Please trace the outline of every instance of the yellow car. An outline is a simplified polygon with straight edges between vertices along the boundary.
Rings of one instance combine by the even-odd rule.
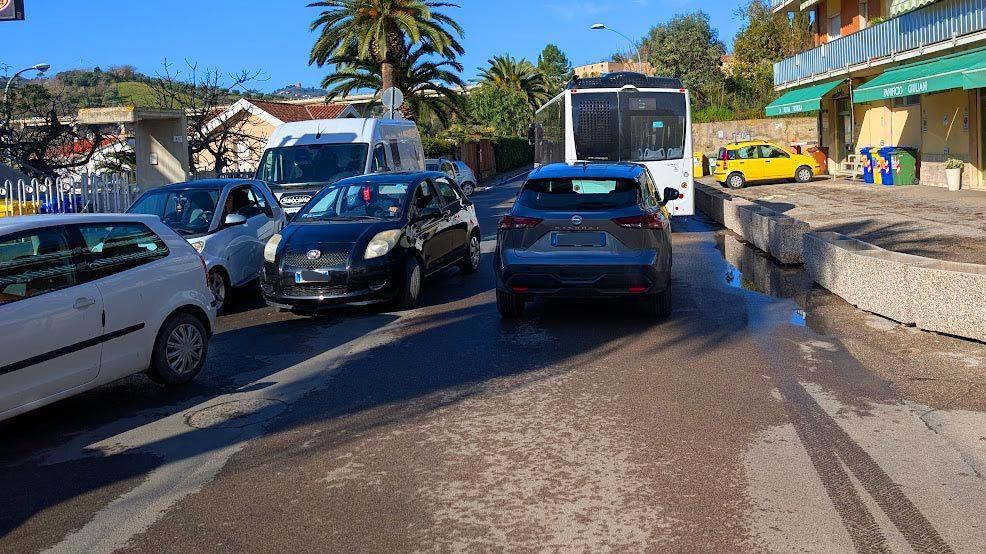
[[[764,141],[755,140],[731,143],[720,149],[713,176],[719,184],[735,189],[741,189],[749,182],[771,181],[793,179],[800,183],[810,182],[815,174],[821,173],[821,167],[815,159],[810,156],[792,153],[775,144]]]

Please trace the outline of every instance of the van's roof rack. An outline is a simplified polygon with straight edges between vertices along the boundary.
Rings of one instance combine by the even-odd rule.
[[[684,88],[681,80],[676,78],[662,77],[650,77],[640,73],[632,72],[615,72],[598,77],[580,78],[576,76],[567,85],[566,89],[580,89],[612,88],[619,89],[629,85],[639,88],[674,89],[680,89]]]

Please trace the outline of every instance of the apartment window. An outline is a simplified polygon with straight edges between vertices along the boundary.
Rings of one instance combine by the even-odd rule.
[[[841,26],[842,28],[841,14],[837,14],[829,18],[829,31],[828,35],[830,40],[832,40],[841,37]]]

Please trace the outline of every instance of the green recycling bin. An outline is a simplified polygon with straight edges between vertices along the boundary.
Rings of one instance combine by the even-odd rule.
[[[894,174],[893,181],[896,186],[908,185],[914,185],[917,179],[917,149],[899,147],[894,149],[890,156],[891,170]]]

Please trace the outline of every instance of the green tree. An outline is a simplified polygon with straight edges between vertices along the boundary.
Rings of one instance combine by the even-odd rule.
[[[534,65],[526,59],[516,59],[509,55],[496,56],[488,61],[489,67],[485,69],[481,68],[480,81],[484,84],[496,89],[506,92],[519,92],[524,96],[532,112],[549,99],[548,85],[542,75]]]
[[[676,16],[666,23],[653,27],[643,42],[642,51],[647,53],[649,62],[654,66],[656,74],[681,78],[684,83],[692,92],[699,107],[710,104],[713,99],[720,97],[724,79],[722,68],[722,58],[726,52],[724,44],[718,39],[717,31],[711,27],[708,15],[699,11]]]
[[[494,134],[501,136],[525,136],[533,114],[527,95],[520,90],[506,89],[487,83],[470,92],[468,96],[469,113],[470,117],[476,124],[493,130]]]
[[[396,85],[396,66],[408,57],[410,46],[424,43],[441,56],[452,58],[465,52],[456,36],[463,37],[462,28],[452,18],[434,9],[459,6],[453,3],[429,0],[324,0],[309,4],[309,7],[324,8],[310,28],[321,33],[311,51],[310,62],[321,67],[333,58],[353,53],[362,60],[374,62],[380,66],[381,86],[385,89]]]
[[[553,44],[548,44],[542,51],[538,59],[537,68],[547,85],[551,94],[556,94],[561,91],[573,75],[573,67],[571,62],[564,52],[560,48]]]
[[[747,95],[743,100],[762,107],[774,97],[773,84],[773,63],[804,50],[811,43],[810,23],[806,14],[795,14],[791,16],[779,13],[775,14],[764,0],[753,0],[738,10],[737,14],[744,22],[734,41],[733,45],[735,89]]]
[[[433,57],[435,53],[430,45],[420,45],[396,65],[393,84],[405,92],[406,104],[402,111],[407,118],[416,121],[427,116],[434,116],[447,128],[453,116],[464,113],[465,103],[462,92],[465,84],[458,75],[463,69],[458,61]],[[347,95],[360,90],[381,90],[382,83],[379,66],[374,62],[354,55],[330,58],[329,62],[338,66],[338,71],[326,77],[321,84],[328,90],[328,99]]]

